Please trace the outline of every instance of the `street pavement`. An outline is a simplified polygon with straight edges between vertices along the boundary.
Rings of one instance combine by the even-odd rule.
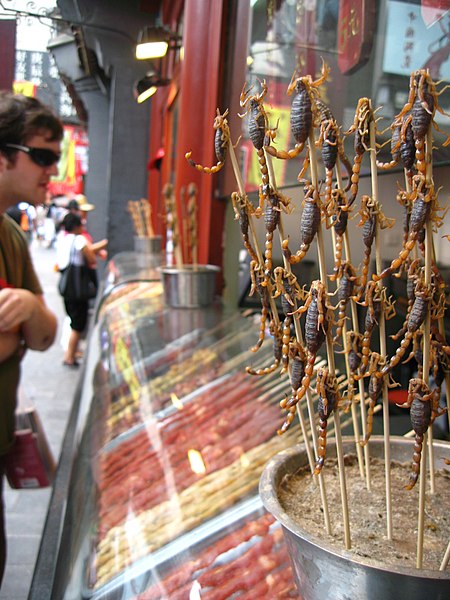
[[[65,313],[62,300],[57,290],[58,274],[54,270],[56,259],[56,251],[33,241],[31,248],[34,264],[43,288],[47,304],[56,313],[58,320],[58,332],[56,340],[52,347],[45,352],[28,351],[22,364],[22,388],[25,399],[36,407],[46,433],[50,447],[57,463],[80,371],[63,366],[62,362],[63,358],[62,336]],[[51,492],[50,488],[35,490],[12,490],[5,481],[5,504],[8,551],[6,571],[0,595],[0,600],[27,600],[37,556]]]

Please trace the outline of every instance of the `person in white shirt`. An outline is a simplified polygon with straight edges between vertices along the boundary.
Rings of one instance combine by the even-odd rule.
[[[105,247],[107,242],[104,240],[95,244],[90,244],[83,234],[83,225],[79,215],[73,213],[69,213],[64,217],[62,225],[65,231],[65,235],[58,240],[57,251],[57,263],[60,271],[64,270],[70,262],[76,265],[90,264],[95,261],[95,257],[96,253]],[[87,325],[89,305],[89,300],[78,300],[63,298],[66,312],[70,319],[70,323],[71,331],[67,347],[64,354],[63,364],[72,368],[80,366],[77,360],[78,347],[81,336]]]

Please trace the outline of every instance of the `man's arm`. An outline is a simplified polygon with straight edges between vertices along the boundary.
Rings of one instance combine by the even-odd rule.
[[[4,332],[0,334],[0,364],[14,354],[17,350],[20,344],[21,338],[19,332]]]
[[[0,291],[0,333],[9,332],[19,325],[21,330],[22,337],[27,347],[34,350],[46,350],[53,342],[56,334],[57,326],[57,320],[55,316],[47,307],[42,295],[36,295],[27,290],[18,288],[6,288]]]

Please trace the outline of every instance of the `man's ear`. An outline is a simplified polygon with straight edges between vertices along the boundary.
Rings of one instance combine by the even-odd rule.
[[[0,173],[4,171],[6,169],[7,161],[6,157],[1,151],[0,154]]]

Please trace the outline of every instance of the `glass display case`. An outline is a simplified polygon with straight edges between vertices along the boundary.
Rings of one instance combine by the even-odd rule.
[[[200,309],[169,309],[164,306],[159,278],[121,275],[115,265],[109,264],[91,332],[84,370],[66,435],[29,598],[77,599],[82,598],[106,599],[193,598],[263,597],[280,598],[295,597],[295,589],[279,526],[266,514],[258,497],[258,483],[264,464],[276,453],[292,444],[298,434],[293,430],[280,437],[275,433],[281,424],[279,402],[290,390],[288,381],[280,378],[278,369],[263,378],[246,374],[246,365],[263,370],[273,365],[272,344],[266,343],[256,352],[251,352],[258,341],[259,324],[250,313],[227,313],[219,303]],[[107,283],[114,268],[115,281]]]

